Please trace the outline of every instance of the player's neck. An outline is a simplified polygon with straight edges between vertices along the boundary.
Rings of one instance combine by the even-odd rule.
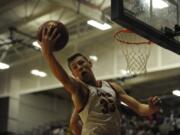
[[[87,84],[92,86],[96,86],[97,84],[95,79],[91,79],[87,80],[82,81]]]
[[[84,83],[86,83],[86,84],[96,87],[101,87],[102,85],[102,81],[92,80]]]
[[[87,84],[95,87],[99,87],[100,85],[99,80],[98,82],[94,76],[91,76],[91,77],[84,79],[83,82]]]

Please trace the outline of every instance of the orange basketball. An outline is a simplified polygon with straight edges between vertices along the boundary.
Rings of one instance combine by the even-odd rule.
[[[69,36],[68,31],[64,24],[58,21],[57,21],[52,20],[48,21],[42,24],[39,28],[37,33],[37,37],[40,42],[41,42],[42,38],[42,33],[43,29],[47,29],[46,30],[51,26],[54,28],[57,28],[57,34],[60,33],[60,37],[58,38],[56,42],[53,50],[56,51],[63,49],[66,45],[69,39]]]

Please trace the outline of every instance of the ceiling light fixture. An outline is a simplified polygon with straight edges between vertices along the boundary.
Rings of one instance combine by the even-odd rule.
[[[129,106],[127,104],[121,101],[121,104],[125,106]]]
[[[152,4],[153,8],[161,9],[165,8],[169,6],[168,3],[163,0],[152,0]],[[145,0],[145,1],[149,6],[150,4],[150,0]]]
[[[0,69],[5,70],[3,69],[8,69],[10,66],[8,64],[0,62]]]
[[[106,23],[100,23],[94,20],[88,20],[87,23],[88,24],[92,26],[101,30],[106,30],[112,28],[112,26]]]
[[[180,96],[180,90],[174,90],[173,89],[172,94],[176,96]]]
[[[94,55],[90,55],[89,58],[94,61],[97,62],[98,61],[98,57]]]
[[[130,71],[129,70],[121,69],[120,72],[122,75],[129,75],[130,73]]]
[[[31,70],[31,74],[36,75],[34,76],[45,77],[48,75],[44,72],[40,71],[36,69],[32,69],[34,70]]]
[[[31,44],[34,46],[38,48],[41,48],[40,43],[39,45],[38,41],[35,41]]]

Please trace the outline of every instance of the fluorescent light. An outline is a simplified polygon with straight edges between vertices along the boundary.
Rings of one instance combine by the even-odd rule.
[[[39,41],[35,41],[31,44],[34,46],[38,48],[42,48],[41,47],[38,42]]]
[[[44,72],[40,71],[36,69],[32,70],[31,69],[31,74],[36,75],[34,76],[45,77],[48,75]]]
[[[168,4],[162,0],[153,0],[153,7],[156,8],[160,9],[168,7]]]
[[[2,63],[0,61],[0,69],[8,69],[10,66],[8,64]]]
[[[121,104],[125,106],[129,106],[127,104],[121,101]]]
[[[180,96],[180,90],[174,90],[172,91],[173,95],[178,96]]]
[[[106,23],[102,23],[104,24],[98,22],[94,20],[88,20],[87,23],[88,24],[92,26],[101,30],[106,30],[112,28],[112,26]]]
[[[94,55],[90,55],[89,58],[94,61],[97,62],[98,58],[98,57]]]
[[[152,4],[153,8],[155,8],[160,9],[165,8],[169,6],[168,3],[162,0],[152,0]],[[149,6],[150,4],[150,0],[145,0],[145,1]]]
[[[129,72],[131,71],[122,69],[121,71],[120,69],[120,73],[123,75],[129,75],[131,73]]]

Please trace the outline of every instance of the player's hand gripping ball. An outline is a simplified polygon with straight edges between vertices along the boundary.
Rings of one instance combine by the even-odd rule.
[[[47,30],[51,27],[55,29],[55,28],[57,29],[56,33],[61,35],[59,37],[57,40],[54,45],[53,50],[53,51],[57,51],[63,49],[66,45],[69,39],[69,36],[68,31],[64,24],[58,21],[56,21],[50,20],[52,21],[48,21],[42,24],[39,28],[37,33],[37,37],[40,42],[42,41],[42,34],[44,29]]]

